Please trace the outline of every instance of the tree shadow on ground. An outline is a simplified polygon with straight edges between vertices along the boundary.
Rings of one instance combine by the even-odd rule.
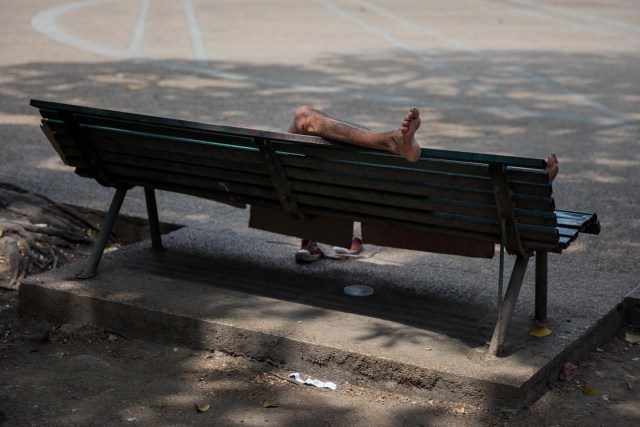
[[[68,172],[47,166],[53,154],[37,129],[36,112],[27,106],[30,97],[200,121],[277,130],[285,129],[296,106],[303,104],[315,105],[345,119],[376,128],[394,127],[408,105],[425,106],[424,145],[437,148],[539,157],[555,151],[561,156],[562,170],[554,189],[568,209],[598,211],[609,237],[589,240],[590,250],[581,251],[579,264],[616,273],[637,273],[638,266],[629,264],[629,251],[640,238],[640,224],[633,220],[624,227],[617,227],[613,218],[634,218],[640,203],[631,191],[640,183],[640,160],[636,148],[640,127],[628,113],[634,111],[637,95],[630,76],[639,74],[640,57],[626,54],[593,55],[550,52],[503,52],[499,60],[531,70],[543,79],[534,81],[524,75],[514,75],[503,68],[490,73],[483,69],[472,79],[460,80],[415,67],[410,59],[387,52],[383,55],[330,57],[315,66],[298,67],[239,63],[212,63],[210,69],[196,67],[189,61],[74,63],[33,63],[1,68],[3,83],[0,106],[3,149],[0,155],[3,164],[2,179],[44,194],[61,194],[66,202],[101,204],[109,193],[97,191],[95,183],[79,179]],[[479,59],[463,54],[441,53],[437,60],[462,69],[477,69]],[[284,419],[282,425],[299,425],[296,419]],[[489,98],[478,88],[483,86],[495,95]],[[349,409],[339,409],[335,417],[345,417]],[[389,275],[389,283],[397,280],[399,272]],[[294,287],[288,287],[283,298],[289,298]],[[362,315],[376,314],[361,306]],[[395,338],[387,331],[371,331],[389,335],[392,344]],[[397,314],[387,311],[387,316],[397,320]],[[188,208],[172,207],[179,214]],[[240,403],[228,411],[244,409]],[[245,270],[252,265],[238,261]],[[418,321],[416,326],[435,327]],[[385,312],[383,300],[377,309]],[[177,392],[183,386],[178,381],[175,385]],[[403,76],[390,82],[389,76]],[[247,391],[239,387],[238,396]],[[610,254],[603,261],[602,252]]]

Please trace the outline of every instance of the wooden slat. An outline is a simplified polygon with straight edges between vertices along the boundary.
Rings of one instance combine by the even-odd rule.
[[[296,194],[300,209],[307,214],[307,207],[319,207],[342,211],[351,213],[356,221],[361,220],[362,215],[370,215],[397,220],[404,220],[413,222],[464,230],[476,231],[482,233],[492,233],[499,232],[499,225],[497,219],[488,219],[470,216],[435,212],[423,212],[409,209],[397,208],[369,203],[303,194]]]
[[[218,181],[180,174],[150,170],[133,169],[129,167],[115,164],[107,164],[106,166],[112,180],[118,183],[130,183],[136,180],[142,181],[149,180],[166,185],[177,184],[183,188],[206,189],[215,189],[220,192],[228,193],[232,195],[243,195],[278,200],[276,193],[272,186],[268,187],[260,187],[229,181],[218,180]]]
[[[358,215],[356,221],[366,222],[391,226],[395,226],[408,229],[413,229],[438,234],[448,235],[476,240],[484,242],[498,243],[501,240],[499,234],[493,233],[484,233],[477,230],[467,230],[438,226],[422,223],[417,223],[403,219],[399,220],[390,218],[376,216],[369,213],[363,213]],[[313,206],[306,206],[305,213],[312,215],[319,215],[354,220],[353,213],[335,209]]]
[[[379,204],[396,208],[405,208],[426,211],[435,211],[462,214],[487,218],[495,218],[495,206],[476,203],[430,197],[409,197],[390,192],[368,190],[359,188],[293,180],[292,187],[295,194],[317,195],[321,197],[331,197]]]
[[[225,201],[236,202],[273,208],[280,208],[280,204],[276,199],[240,194],[234,194],[224,191],[220,191],[210,188],[201,188],[190,186],[185,186],[178,184],[159,181],[147,178],[131,177],[122,176],[117,178],[122,185],[135,186],[140,186],[200,197],[216,201]]]
[[[478,177],[441,173],[420,172],[415,170],[410,170],[404,169],[400,170],[386,167],[378,167],[374,165],[356,164],[345,163],[322,159],[309,158],[294,156],[280,156],[281,162],[285,168],[285,173],[289,175],[288,168],[295,167],[301,170],[316,171],[321,171],[328,175],[335,173],[350,175],[367,178],[384,179],[397,182],[401,181],[411,183],[436,184],[491,191],[492,187],[490,179],[483,177]]]
[[[352,175],[336,174],[329,173],[322,171],[293,168],[288,168],[286,172],[289,179],[293,181],[297,180],[311,182],[340,185],[372,190],[392,192],[399,194],[456,199],[463,201],[491,204],[495,203],[495,199],[492,192],[487,190],[480,190],[428,184],[412,183],[366,178]]]
[[[83,127],[82,128],[86,133],[95,147],[107,151],[111,145],[120,152],[128,153],[128,150],[136,150],[138,146],[143,146],[147,149],[154,149],[167,152],[178,156],[182,154],[189,155],[211,155],[217,153],[224,155],[232,155],[238,159],[253,160],[257,163],[260,158],[256,147],[235,146],[227,144],[220,144],[210,141],[188,140],[149,134],[138,134],[130,132],[121,132],[111,129]]]
[[[459,162],[487,164],[493,163],[497,163],[512,167],[518,167],[536,169],[544,169],[547,163],[541,159],[537,159],[509,156],[454,151],[423,148],[421,150],[421,159],[428,159],[451,160]],[[334,145],[348,151],[353,151],[354,147],[348,144],[332,142],[327,141],[325,145]],[[280,141],[276,135],[270,138],[275,143],[291,143],[291,139]],[[405,160],[397,155],[400,162]],[[366,150],[375,154],[376,150]]]
[[[284,143],[275,141],[274,148],[281,154],[292,154],[304,158],[311,158],[312,160],[329,158],[333,161],[355,166],[362,165],[374,165],[379,168],[386,167],[394,171],[411,171],[436,172],[465,175],[480,177],[487,177],[487,166],[482,164],[457,162],[448,160],[428,159],[421,159],[416,162],[409,162],[402,157],[377,150],[367,150],[352,146],[347,151],[340,146],[319,146],[311,144],[297,144],[290,142]]]
[[[122,120],[90,116],[78,115],[74,117],[81,123],[82,128],[93,129],[132,135],[158,137],[169,140],[175,140],[189,142],[196,141],[200,143],[210,143],[218,145],[228,145],[236,147],[255,148],[254,138],[244,136],[212,131],[204,131],[196,129],[181,128]]]
[[[121,167],[128,167],[134,170],[150,170],[160,172],[165,172],[213,180],[212,185],[221,180],[253,185],[260,186],[273,187],[270,178],[264,174],[258,174],[239,172],[222,168],[217,168],[210,165],[205,167],[153,158],[124,155],[109,153],[100,153],[100,155],[107,165],[117,165]]]

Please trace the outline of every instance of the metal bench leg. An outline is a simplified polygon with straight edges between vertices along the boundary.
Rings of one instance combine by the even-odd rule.
[[[525,255],[518,255],[512,272],[506,293],[499,310],[498,318],[494,332],[492,337],[487,356],[492,357],[497,356],[505,340],[507,330],[511,321],[518,297],[528,264],[529,256]]]
[[[86,279],[95,276],[105,248],[114,225],[120,210],[127,191],[127,189],[118,188],[112,200],[106,217],[104,218],[98,238],[95,242],[91,256],[88,263],[83,272],[76,276],[80,279]]]
[[[544,321],[547,317],[547,302],[548,298],[547,294],[548,282],[548,253],[545,251],[536,251],[535,258],[535,319],[539,321]]]
[[[161,250],[163,249],[161,237],[159,220],[155,195],[154,189],[152,188],[145,187],[144,190],[146,202],[149,224],[152,243],[152,248],[155,250]]]

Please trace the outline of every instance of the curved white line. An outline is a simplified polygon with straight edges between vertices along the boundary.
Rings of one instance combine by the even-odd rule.
[[[131,51],[127,50],[118,49],[91,42],[68,33],[59,27],[56,22],[57,18],[61,15],[70,11],[85,7],[94,6],[112,0],[81,0],[75,2],[64,4],[39,12],[32,17],[31,22],[32,27],[42,34],[62,44],[105,56],[126,59],[136,57]]]
[[[186,15],[189,28],[189,32],[195,56],[197,61],[202,64],[206,64],[208,60],[205,44],[196,18],[196,13],[191,0],[183,0]]]
[[[139,58],[141,62],[170,69],[234,81],[239,81],[270,86],[294,88],[298,91],[307,93],[328,94],[341,94],[348,95],[356,99],[369,100],[399,104],[431,106],[440,110],[457,110],[478,111],[508,118],[530,117],[543,119],[548,118],[570,122],[605,124],[614,124],[620,122],[602,118],[589,118],[578,115],[552,115],[544,114],[505,107],[491,107],[439,102],[435,104],[428,100],[413,97],[393,96],[373,93],[369,91],[348,91],[343,88],[322,86],[300,85],[281,80],[215,70],[201,65],[187,66],[166,61],[155,61],[150,58],[139,57],[135,56],[136,44],[132,42],[132,47],[128,50],[117,49],[88,41],[68,33],[58,26],[56,21],[59,16],[67,12],[81,8],[105,3],[113,0],[79,0],[74,2],[60,5],[39,12],[32,17],[31,22],[32,27],[45,36],[65,45],[96,54],[119,59],[130,59]],[[143,34],[146,20],[144,4],[134,34]]]
[[[138,56],[140,54],[146,28],[146,24],[148,17],[149,8],[149,4],[150,0],[141,0],[140,10],[136,22],[129,48],[129,50],[133,55]]]

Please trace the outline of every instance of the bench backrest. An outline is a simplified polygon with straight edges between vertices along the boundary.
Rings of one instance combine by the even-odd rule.
[[[545,161],[538,159],[424,149],[419,161],[411,163],[398,156],[307,136],[212,125],[33,100],[30,104],[40,109],[45,134],[66,164],[75,167],[78,175],[95,179],[103,185],[117,187],[142,186],[208,198],[285,210],[292,218],[321,215],[453,236],[484,242],[499,243],[501,239],[501,218],[505,218],[507,249],[511,252],[526,250],[562,251],[587,226],[580,213],[556,211]]]

